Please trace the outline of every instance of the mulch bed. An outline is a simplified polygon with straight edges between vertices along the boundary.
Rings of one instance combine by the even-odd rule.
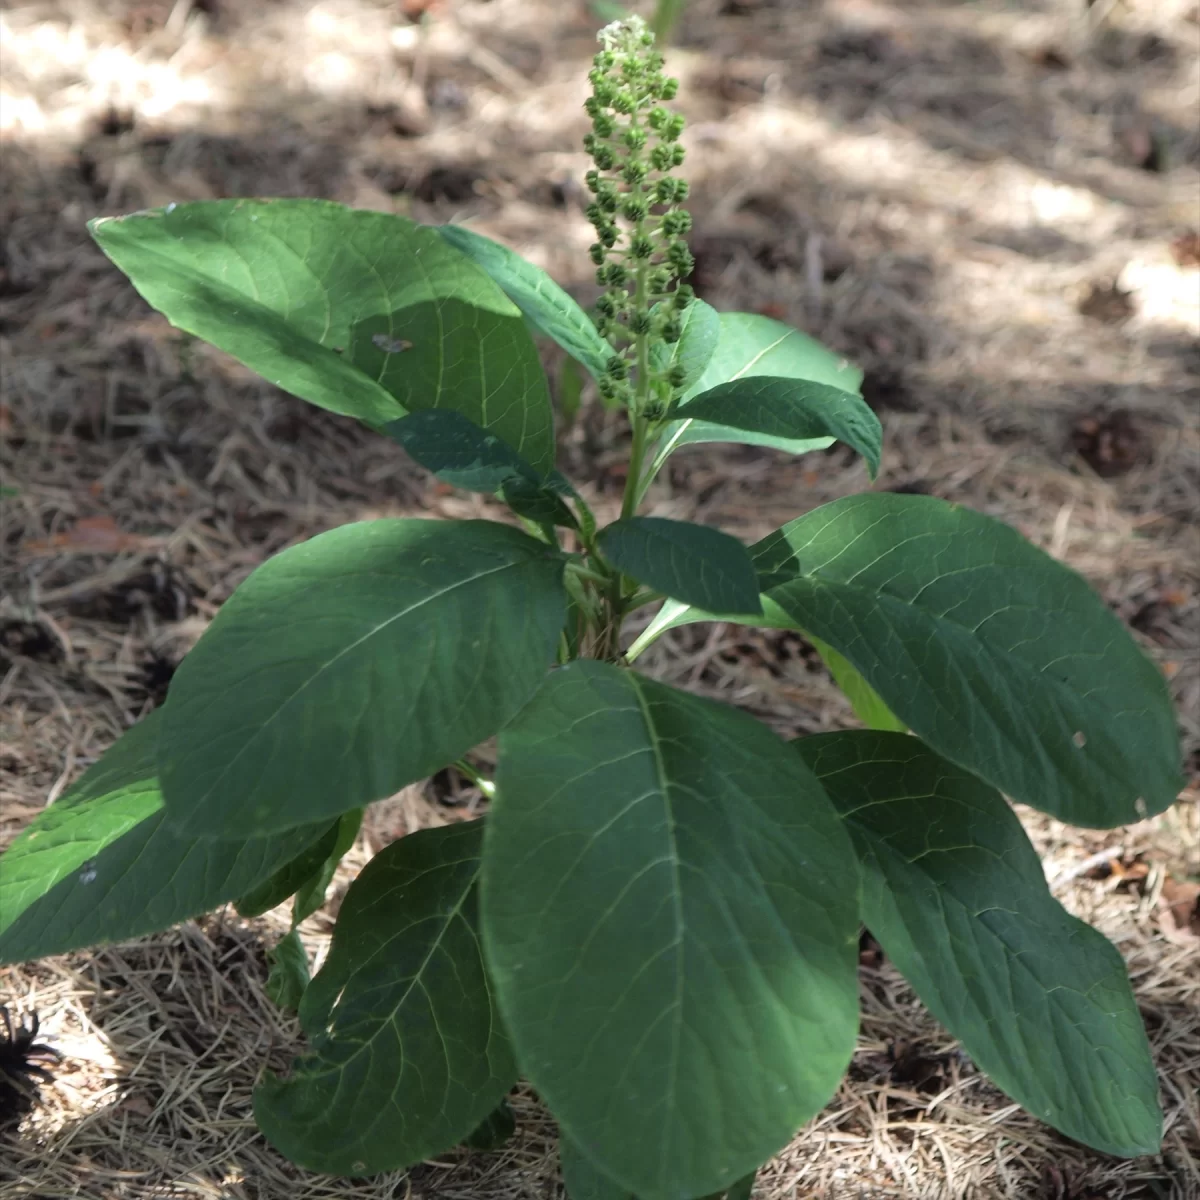
[[[1073,1200],[1200,1197],[1200,933],[1187,882],[1200,876],[1200,352],[1200,137],[1195,126],[1197,10],[1193,0],[1068,5],[693,0],[671,55],[686,113],[698,291],[719,307],[755,310],[801,326],[860,364],[887,437],[880,488],[930,493],[997,515],[1086,575],[1168,676],[1177,704],[1190,784],[1173,812],[1125,831],[1078,831],[1023,811],[1058,898],[1113,939],[1127,959],[1156,1054],[1168,1120],[1164,1156],[1120,1163],[1067,1142],[1016,1108],[974,1070],[871,943],[862,948],[862,1039],[847,1079],[830,1105],[761,1176],[757,1197]],[[128,726],[163,700],[173,669],[229,593],[270,553],[340,523],[383,515],[500,516],[491,502],[434,485],[391,444],[283,394],[156,317],[86,237],[86,219],[175,201],[246,194],[321,196],[432,221],[473,219],[590,299],[580,113],[598,19],[586,4],[532,0],[418,3],[50,0],[5,6],[0,199],[0,477],[0,668],[0,845],[9,841]],[[249,1095],[262,1064],[285,1068],[299,1035],[264,997],[265,950],[286,926],[278,913],[245,923],[228,911],[139,942],[0,971],[0,1003],[42,1015],[42,1037],[64,1056],[33,1106],[0,1139],[0,1195],[16,1199],[218,1197],[252,1200],[427,1196],[479,1200],[556,1196],[555,1130],[530,1094],[518,1095],[519,1136],[494,1156],[447,1155],[408,1174],[357,1183],[314,1177],[287,1164],[253,1130]],[[794,635],[714,625],[674,630],[641,660],[658,677],[747,708],[787,735],[840,727],[852,717],[809,647]],[[869,486],[861,463],[840,449],[794,461],[757,449],[704,446],[678,458],[652,498],[656,514],[709,521],[749,540],[816,504]],[[372,851],[408,830],[473,814],[479,797],[445,777],[376,807],[324,910],[304,926],[314,956],[324,954],[338,897]],[[562,462],[602,515],[618,507],[625,440],[621,420],[591,404],[561,436]]]

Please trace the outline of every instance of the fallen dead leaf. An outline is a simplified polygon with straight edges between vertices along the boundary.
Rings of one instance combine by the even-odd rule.
[[[1159,898],[1160,924],[1164,936],[1170,941],[1180,944],[1200,943],[1200,883],[1176,880],[1168,876],[1164,881]]]
[[[82,517],[69,529],[45,539],[36,539],[25,542],[23,548],[26,552],[34,554],[59,553],[63,552],[100,554],[147,550],[159,546],[161,539],[125,532],[119,529],[114,520],[108,516]]]

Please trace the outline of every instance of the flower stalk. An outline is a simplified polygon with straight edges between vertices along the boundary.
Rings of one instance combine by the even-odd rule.
[[[673,175],[686,156],[680,141],[684,118],[664,107],[676,94],[679,82],[663,73],[663,56],[654,50],[654,36],[640,17],[610,24],[599,35],[602,44],[589,75],[593,90],[585,106],[593,125],[583,142],[594,163],[585,180],[594,198],[586,211],[598,237],[589,250],[603,294],[597,299],[598,329],[614,349],[598,386],[605,398],[626,405],[631,422],[631,455],[621,509],[623,519],[635,514],[642,497],[647,450],[682,379],[682,369],[661,351],[679,341],[682,329],[681,315],[694,296],[685,280],[695,265],[685,239],[692,217],[682,203],[689,193],[686,181]],[[626,599],[619,573],[608,586],[609,629],[618,630]],[[605,647],[605,657],[616,657],[616,643]]]

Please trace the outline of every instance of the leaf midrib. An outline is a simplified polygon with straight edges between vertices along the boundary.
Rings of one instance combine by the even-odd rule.
[[[683,910],[679,849],[667,771],[662,755],[661,746],[646,697],[639,686],[637,677],[631,673],[628,677],[642,715],[652,754],[667,823],[667,835],[672,876],[675,917],[677,932],[675,940],[675,992],[671,1003],[677,1017],[671,1024],[671,1045],[668,1073],[668,1093],[666,1099],[666,1111],[675,1112],[680,1057],[684,979],[684,945],[686,934],[686,923]],[[659,1177],[663,1181],[668,1175],[670,1147],[664,1146],[660,1160]]]

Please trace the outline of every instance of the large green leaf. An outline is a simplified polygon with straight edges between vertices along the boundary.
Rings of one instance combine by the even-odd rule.
[[[706,526],[661,518],[634,516],[613,523],[600,532],[599,546],[610,563],[636,580],[677,599],[709,609],[753,612],[758,606],[759,589],[754,565],[745,546],[730,535]]]
[[[790,326],[763,316],[744,313],[724,313],[720,315],[720,334],[715,351],[702,375],[683,396],[683,404],[723,384],[750,377],[765,376],[814,382],[857,394],[860,389],[862,372],[811,338]],[[659,457],[688,442],[725,441],[778,446],[779,440],[765,440],[769,435],[737,430],[727,426],[711,427],[698,420],[682,419],[667,427]],[[782,448],[796,454],[828,447],[835,440],[830,435],[788,441]]]
[[[306,989],[299,1013],[310,1047],[285,1080],[268,1074],[255,1093],[255,1117],[265,1136],[291,1160],[311,1170],[356,1176],[403,1168],[458,1144],[481,1125],[516,1081],[517,1069],[492,1001],[477,934],[477,892],[480,828],[473,822],[416,832],[389,845],[364,868],[342,903],[328,960]]]
[[[1049,892],[1039,859],[1014,813],[997,791],[932,752],[916,738],[894,733],[856,731],[813,736],[793,743],[845,817],[864,870],[863,920],[933,1013],[958,1037],[977,1064],[1003,1089],[1032,1112],[1071,1137],[1109,1153],[1128,1156],[1158,1152],[1161,1130],[1155,1070],[1137,1006],[1119,953],[1103,936],[1066,912]]]
[[[675,366],[683,366],[684,380],[678,391],[687,391],[700,379],[712,358],[721,333],[721,318],[718,312],[702,300],[694,298],[680,314],[681,335],[677,342],[669,344],[659,341],[653,342],[650,347],[651,365],[656,371],[664,372]]]
[[[1181,786],[1175,719],[1164,678],[1082,579],[994,519],[930,497],[866,493],[817,508],[752,547],[765,599],[804,630],[832,646],[858,670],[890,710],[939,753],[981,776],[1014,798],[1078,825],[1106,826],[1134,821],[1168,808]]]
[[[606,664],[582,660],[557,671],[500,736],[497,796],[485,828],[482,906],[484,939],[494,984],[521,1066],[570,1137],[604,1173],[645,1200],[675,1200],[728,1186],[774,1153],[830,1098],[849,1060],[856,1031],[857,879],[852,847],[819,786],[792,751],[752,717]]]
[[[158,748],[162,786],[173,826],[202,835],[232,838],[331,817],[389,795],[447,764],[499,729],[536,690],[553,659],[565,615],[562,558],[548,546],[512,528],[485,521],[380,520],[343,526],[281,553],[254,572],[229,599],[173,678]]]
[[[577,521],[561,497],[575,494],[571,485],[556,469],[544,476],[494,433],[487,431],[457,411],[445,409],[416,412],[384,425],[383,432],[403,446],[412,458],[445,482],[465,490],[499,494],[521,515],[574,529]]]
[[[638,1200],[631,1191],[604,1174],[570,1139],[566,1134],[560,1131],[559,1144],[559,1155],[560,1169],[568,1200]]]
[[[179,835],[166,826],[155,769],[155,744],[162,717],[160,709],[131,729],[57,801],[39,815],[0,859],[0,962],[18,962],[154,932],[220,906],[251,889],[322,836],[323,825],[311,825],[276,836],[217,842]]]
[[[682,442],[746,440],[744,435],[753,434],[757,444],[800,453],[812,447],[813,441],[828,438],[838,439],[864,456],[872,479],[878,473],[882,444],[882,430],[878,418],[858,394],[812,381],[757,375],[720,385],[673,408],[669,416],[685,416],[693,422],[680,438]]]
[[[483,272],[431,230],[401,217],[312,200],[226,200],[184,204],[91,222],[89,229],[106,254],[127,274],[144,298],[177,326],[220,347],[280,387],[319,406],[378,425],[416,409],[451,407],[502,436],[540,469],[551,466],[554,451],[551,407],[536,349],[517,308]]]
[[[554,341],[597,377],[603,374],[612,350],[579,304],[545,272],[509,248],[460,225],[436,226],[437,233],[486,272],[522,312],[533,326]]]

